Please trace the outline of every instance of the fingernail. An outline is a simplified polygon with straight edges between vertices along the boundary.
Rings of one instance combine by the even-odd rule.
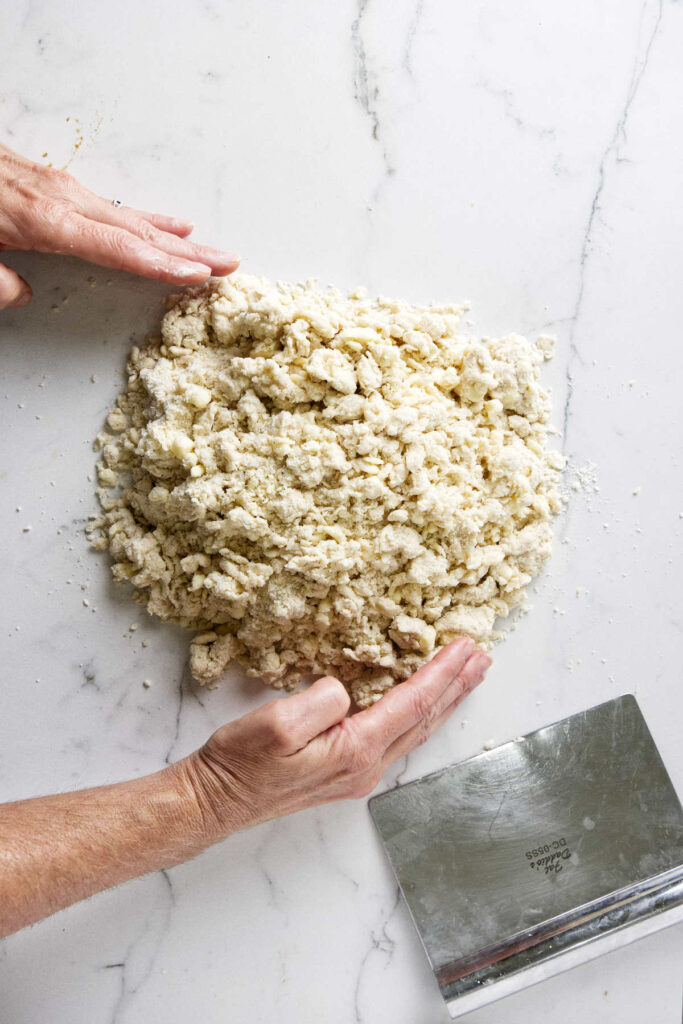
[[[18,299],[13,304],[15,308],[20,308],[24,307],[29,304],[32,298],[32,293],[29,291],[24,291]]]
[[[467,637],[462,642],[462,650],[469,656],[474,650],[475,646],[474,642],[471,638]]]

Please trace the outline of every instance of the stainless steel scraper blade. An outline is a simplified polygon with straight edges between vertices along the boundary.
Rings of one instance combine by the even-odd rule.
[[[370,808],[451,1015],[457,1016],[683,918],[683,811],[634,697],[625,695],[371,799]]]

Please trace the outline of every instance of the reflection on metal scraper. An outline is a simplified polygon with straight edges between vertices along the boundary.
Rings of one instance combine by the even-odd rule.
[[[628,694],[371,799],[370,808],[452,1017],[459,1015],[683,919],[683,811],[634,697]]]

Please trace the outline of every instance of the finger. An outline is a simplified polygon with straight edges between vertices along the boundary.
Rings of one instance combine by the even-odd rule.
[[[78,214],[71,214],[61,223],[53,252],[77,256],[97,265],[128,271],[147,278],[185,285],[201,283],[211,275],[211,268],[205,264],[178,258],[159,250],[128,231],[88,219]]]
[[[453,706],[456,701],[464,700],[466,696],[482,682],[490,665],[490,656],[481,650],[476,650],[470,656],[461,672],[443,692],[435,703],[429,714],[418,724],[398,738],[387,752],[392,761],[413,750],[427,739],[437,728],[442,715]]]
[[[0,309],[13,307],[18,308],[26,306],[32,299],[32,290],[25,280],[18,275],[15,271],[3,264],[0,264]]]
[[[165,215],[152,213],[146,211],[134,210],[133,212],[147,221],[162,231],[168,232],[182,238],[187,237],[194,229],[194,222],[187,220],[174,218]]]
[[[343,720],[350,706],[350,697],[340,681],[332,677],[322,677],[304,691],[266,705],[253,714],[263,718],[262,725],[269,737],[271,747],[281,754],[288,755],[296,753],[316,737]]]
[[[455,699],[438,717],[434,722],[433,727],[430,734],[436,733],[452,715],[457,708],[485,679],[485,672],[481,677],[477,678],[471,686],[459,694]]]
[[[108,212],[114,213],[118,210],[126,210],[134,216],[145,220],[163,232],[167,232],[182,238],[188,236],[194,229],[194,222],[183,218],[176,218],[165,215],[123,206],[108,199],[95,194],[75,180],[71,179],[70,199],[75,205],[79,212],[114,226],[127,226],[120,220],[107,218]]]
[[[455,699],[436,720],[434,724],[433,733],[437,732],[450,717],[460,704],[480,685],[485,681],[486,676],[485,672],[475,680],[472,685],[459,694]]]
[[[459,674],[473,650],[474,644],[470,638],[457,640],[443,649],[426,665],[415,673],[410,679],[388,691],[377,703],[353,717],[354,726],[361,740],[374,743],[379,741],[385,749],[402,734],[422,720],[449,685]]]
[[[213,273],[217,275],[229,274],[235,270],[239,264],[239,258],[233,254],[187,241],[179,232],[162,229],[150,219],[150,215],[123,206],[117,207],[98,197],[90,194],[79,205],[80,212],[94,220],[116,227],[123,228],[139,237],[144,241],[174,256],[208,265]]]
[[[490,656],[482,651],[476,651],[469,659],[457,678],[449,685],[441,696],[435,703],[432,714],[407,731],[389,746],[383,758],[383,764],[385,769],[396,760],[405,756],[427,740],[450,716],[455,709],[484,679],[491,662]]]

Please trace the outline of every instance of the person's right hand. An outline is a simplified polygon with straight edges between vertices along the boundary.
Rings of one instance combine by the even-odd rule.
[[[239,257],[185,240],[194,228],[191,222],[162,215],[139,211],[114,203],[91,192],[65,171],[41,166],[0,144],[0,250],[34,250],[39,252],[73,255],[95,264],[182,286],[201,283],[212,274],[223,275],[231,273],[239,264]],[[13,270],[0,262],[0,308],[27,306],[32,296],[31,287]]]
[[[491,662],[489,655],[475,648],[471,640],[463,639],[450,644],[410,679],[389,691],[373,706],[346,718],[351,701],[342,683],[331,677],[321,678],[308,689],[286,698],[277,699],[219,729],[202,748],[175,765],[194,794],[209,843],[235,831],[324,802],[368,795],[391,763],[414,750],[448,719],[459,702],[482,681]]]
[[[472,641],[459,640],[441,651],[432,661],[370,708],[346,718],[350,700],[341,682],[326,676],[304,692],[272,702],[217,731],[199,751],[152,775],[108,786],[0,805],[0,937],[96,892],[142,874],[179,864],[231,833],[266,820],[329,801],[368,795],[390,763],[409,753],[447,719],[461,699],[482,680],[491,660],[484,652],[473,652]]]

